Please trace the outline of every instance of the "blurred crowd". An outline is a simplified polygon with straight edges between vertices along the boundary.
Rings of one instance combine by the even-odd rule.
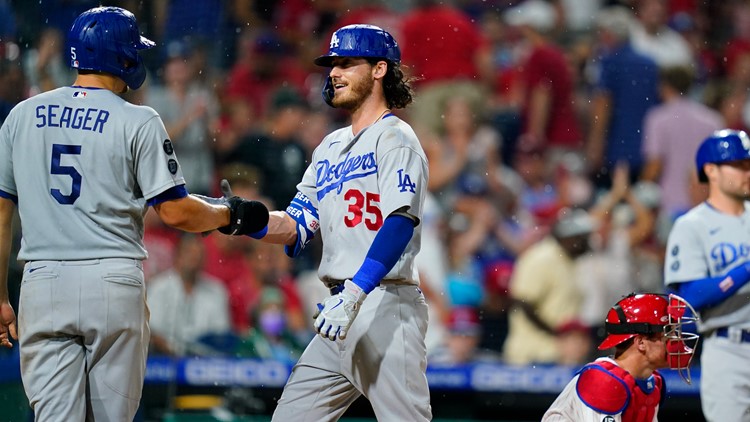
[[[190,192],[218,196],[219,180],[227,178],[238,195],[264,201],[271,210],[286,208],[318,142],[331,130],[346,124],[345,116],[322,103],[321,92],[326,73],[311,62],[326,50],[332,32],[346,23],[374,24],[388,30],[398,40],[405,69],[413,79],[417,99],[411,108],[397,112],[416,129],[429,160],[429,188],[418,261],[422,287],[431,309],[427,356],[433,364],[459,364],[478,360],[525,364],[581,364],[595,356],[607,309],[625,294],[638,291],[662,292],[663,255],[667,234],[675,218],[705,198],[693,167],[696,146],[716,128],[750,128],[750,0],[139,0],[108,1],[72,0],[0,0],[0,120],[19,100],[73,82],[74,76],[66,64],[64,36],[75,15],[99,4],[125,7],[136,15],[144,35],[157,41],[157,47],[144,53],[150,75],[142,89],[125,94],[129,101],[153,107],[162,117],[178,155]],[[290,260],[280,248],[244,237],[184,235],[166,227],[150,210],[144,235],[150,256],[146,263],[153,354],[259,357],[295,362],[311,337],[314,305],[329,293],[315,275],[320,249],[314,242],[299,259]],[[10,276],[20,281],[20,263]]]

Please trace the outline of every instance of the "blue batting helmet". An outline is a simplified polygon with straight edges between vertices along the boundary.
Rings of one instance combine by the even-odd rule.
[[[705,184],[708,180],[707,176],[703,168],[705,164],[712,163],[723,163],[744,160],[750,160],[750,139],[746,132],[742,131],[725,129],[717,131],[704,140],[697,150],[696,157],[696,164],[699,181]]]
[[[80,70],[89,70],[105,72],[119,77],[132,89],[138,89],[143,83],[146,76],[146,70],[138,51],[156,46],[154,42],[140,35],[135,16],[130,12],[124,9],[116,7],[97,7],[84,12],[77,17],[69,31],[67,42],[67,51],[70,56],[70,67]]]
[[[332,62],[334,57],[352,57],[381,58],[397,64],[400,62],[401,56],[399,48],[394,38],[386,31],[379,27],[373,25],[359,24],[356,24],[343,27],[334,32],[331,38],[328,54],[316,58],[314,62],[317,66],[332,67]]]
[[[315,59],[314,64],[331,68],[334,57],[358,57],[383,59],[396,64],[400,63],[401,57],[399,47],[391,34],[379,27],[373,25],[359,24],[355,24],[341,27],[332,35],[328,53]],[[333,106],[334,89],[331,78],[327,77],[322,92],[323,99],[328,105]]]

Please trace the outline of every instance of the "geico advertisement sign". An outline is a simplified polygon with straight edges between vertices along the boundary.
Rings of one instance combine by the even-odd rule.
[[[186,382],[191,385],[227,385],[273,387],[283,387],[289,375],[289,370],[286,364],[274,361],[242,360],[203,359],[185,361],[184,373]]]

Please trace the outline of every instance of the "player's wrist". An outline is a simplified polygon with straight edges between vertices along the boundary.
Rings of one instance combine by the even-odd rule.
[[[261,239],[267,235],[268,231],[268,225],[267,225],[257,232],[249,233],[248,236],[255,239]]]
[[[342,293],[347,295],[355,301],[360,304],[364,301],[368,294],[364,289],[353,280],[347,279],[344,283],[344,288],[342,291]]]

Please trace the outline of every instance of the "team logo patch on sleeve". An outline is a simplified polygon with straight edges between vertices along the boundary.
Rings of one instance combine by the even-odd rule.
[[[168,162],[168,169],[170,173],[174,175],[177,172],[178,168],[178,164],[176,160],[174,159],[170,159]]]
[[[165,139],[163,143],[163,148],[164,152],[168,155],[172,155],[174,152],[173,146],[170,140],[169,139]]]
[[[406,192],[408,189],[411,193],[415,193],[416,183],[412,182],[411,178],[403,169],[397,170],[399,182],[398,185],[400,192]]]

